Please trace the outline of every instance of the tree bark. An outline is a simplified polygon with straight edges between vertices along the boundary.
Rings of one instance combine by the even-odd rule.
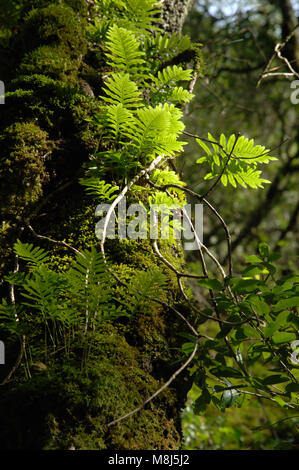
[[[172,33],[181,33],[183,26],[185,20],[189,12],[193,6],[196,0],[164,0],[163,3],[163,15],[162,13],[163,24],[162,26],[165,31]]]
[[[6,89],[11,92],[0,118],[3,151],[0,172],[2,190],[0,200],[4,228],[1,234],[1,270],[4,275],[12,268],[12,246],[16,239],[36,244],[51,251],[54,263],[69,262],[69,253],[62,246],[40,238],[36,239],[34,233],[45,235],[55,240],[65,240],[80,250],[94,245],[94,209],[77,182],[83,164],[98,147],[101,137],[101,128],[88,123],[100,107],[101,74],[103,57],[99,57],[90,48],[85,35],[88,15],[84,0],[41,1],[37,10],[35,0],[25,0],[23,16],[13,30],[9,45],[9,54],[13,54],[13,62],[7,73]],[[44,368],[31,367],[29,363],[16,371],[10,381],[5,382],[5,378],[13,368],[19,353],[19,346],[11,342],[7,350],[8,362],[3,370],[0,404],[0,440],[2,449],[179,449],[182,437],[180,416],[191,381],[188,372],[181,374],[174,384],[138,413],[118,424],[108,428],[107,424],[137,407],[165,383],[177,367],[172,364],[181,358],[180,349],[182,340],[178,335],[185,327],[181,320],[160,306],[155,305],[148,309],[141,308],[137,315],[127,322],[103,325],[89,340],[92,353],[91,364],[86,372],[79,361],[80,352],[66,362],[60,354],[54,355]],[[108,248],[111,262],[117,267],[122,266],[129,280],[136,270],[162,267],[153,254],[149,243],[126,246],[113,241]],[[173,33],[179,33],[193,0],[166,0],[164,4],[162,28]],[[176,278],[170,274],[168,290],[169,301],[178,304],[179,300]],[[167,257],[179,266],[183,263],[183,256],[167,246]],[[122,293],[121,288],[115,285],[118,295],[131,295]],[[25,220],[30,220],[35,232],[30,229]]]

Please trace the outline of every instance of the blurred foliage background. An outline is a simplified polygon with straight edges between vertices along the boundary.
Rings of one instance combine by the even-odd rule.
[[[222,132],[226,135],[239,132],[272,150],[271,154],[279,159],[263,170],[263,176],[273,182],[263,190],[224,188],[219,184],[210,196],[211,201],[231,229],[234,266],[236,273],[249,254],[256,253],[259,242],[265,242],[281,255],[277,265],[282,275],[298,270],[298,257],[297,253],[299,200],[298,195],[299,147],[298,105],[291,103],[291,82],[297,78],[277,75],[260,79],[274,51],[276,44],[283,42],[298,23],[299,5],[288,0],[246,1],[205,0],[197,1],[185,25],[185,32],[191,36],[193,41],[202,43],[202,50],[205,61],[205,74],[197,82],[194,89],[195,97],[187,108],[186,125],[188,132],[207,138],[208,131],[218,138]],[[211,404],[203,415],[194,414],[194,403],[201,391],[194,385],[186,408],[183,414],[183,426],[186,449],[299,449],[299,436],[298,431],[299,415],[279,409],[261,401],[253,405],[237,404],[221,413]],[[204,195],[212,183],[203,180],[204,174],[194,170],[195,160],[202,156],[195,139],[190,138],[190,144],[181,160],[176,164],[184,179],[196,191]],[[204,242],[221,261],[226,262],[226,242],[220,224],[204,212]],[[298,73],[299,67],[299,27],[282,52]],[[197,252],[189,252],[189,263],[195,273],[200,272],[200,265]],[[277,73],[288,73],[287,65],[275,58],[270,67]],[[194,282],[192,286],[196,297],[201,297],[202,293]]]

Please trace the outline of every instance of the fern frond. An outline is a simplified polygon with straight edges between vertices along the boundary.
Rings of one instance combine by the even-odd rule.
[[[169,129],[167,129],[167,132],[169,136],[174,135],[172,136],[176,136],[181,133],[185,128],[185,126],[182,120],[183,114],[181,110],[177,108],[174,104],[171,104],[165,103],[163,109],[168,113],[169,119]]]
[[[169,100],[173,102],[185,103],[191,101],[195,95],[186,90],[181,87],[175,87],[172,91],[169,97]]]
[[[105,40],[109,27],[114,24],[125,29],[133,32],[137,35],[143,38],[151,35],[153,31],[159,31],[160,29],[157,25],[161,10],[161,5],[154,0],[95,0],[96,5],[97,4],[100,11],[100,15],[95,17],[93,23],[88,25],[88,34],[92,41],[100,41]]]
[[[136,144],[139,148],[140,152],[144,152],[150,155],[161,152],[165,153],[167,155],[171,155],[172,153],[181,151],[185,142],[181,142],[177,140],[178,135],[184,128],[184,124],[180,121],[181,113],[174,105],[165,104],[164,106],[160,105],[155,107],[149,107],[145,109],[138,109],[137,114],[139,121],[136,132]]]
[[[105,84],[105,93],[109,96],[104,96],[102,99],[107,102],[113,104],[122,104],[124,108],[134,108],[144,106],[140,102],[142,99],[136,83],[130,80],[129,74],[125,73],[112,73]]]
[[[89,325],[98,322],[107,321],[125,314],[121,309],[116,307],[113,303],[112,290],[109,283],[109,275],[101,253],[100,253],[93,247],[89,250],[85,250],[73,261],[71,269],[66,274],[70,288],[70,298],[72,302],[72,308],[84,315]]]
[[[8,304],[6,300],[2,298],[2,302],[0,304],[0,331],[6,331],[14,335],[21,336],[22,330],[22,324],[17,320],[22,316],[23,309],[21,305]]]
[[[107,183],[103,180],[99,180],[98,178],[79,178],[79,183],[85,187],[86,191],[89,195],[96,196],[101,200],[106,200],[104,201],[110,202],[114,200],[118,195],[112,194],[119,190],[119,186],[112,186],[111,184]]]
[[[102,254],[97,251],[93,246],[90,250],[84,250],[79,254],[76,255],[76,259],[73,261],[72,266],[70,270],[70,276],[72,276],[80,283],[84,285],[86,279],[86,275],[95,282],[106,281],[108,277],[107,270],[103,258]]]
[[[127,28],[139,34],[147,35],[153,31],[158,31],[161,29],[155,25],[159,21],[158,18],[161,12],[161,5],[158,4],[156,0],[126,0],[126,19],[119,22],[120,26]]]
[[[34,247],[33,244],[23,243],[18,239],[14,246],[14,250],[17,255],[22,259],[28,262],[30,266],[38,266],[42,264],[48,262],[49,258],[48,252],[38,246]]]
[[[108,50],[106,54],[109,60],[108,64],[112,67],[121,71],[137,75],[141,75],[142,69],[145,68],[145,63],[144,54],[140,49],[140,43],[136,38],[133,32],[123,28],[113,25],[109,30],[107,34],[108,41],[106,45]]]
[[[133,277],[129,285],[132,287],[132,294],[133,294],[130,298],[131,309],[132,313],[136,312],[138,308],[150,305],[149,300],[146,296],[154,298],[162,299],[164,297],[167,286],[168,279],[167,276],[157,269],[150,269],[146,271],[137,272]]]
[[[179,81],[191,80],[192,76],[192,70],[188,69],[184,69],[180,66],[175,65],[171,66],[168,66],[161,71],[158,72],[158,76],[157,78],[153,77],[153,81],[161,88],[167,85],[175,85]]]
[[[158,185],[161,186],[168,184],[174,184],[182,186],[186,186],[186,183],[180,180],[179,175],[175,172],[171,170],[159,170],[157,169],[152,172],[151,176],[151,180]]]
[[[107,116],[107,120],[116,140],[121,135],[130,139],[132,139],[134,135],[136,126],[136,120],[132,113],[128,110],[120,103],[118,105],[110,106],[106,108]]]
[[[122,178],[127,175],[128,172],[134,168],[139,168],[141,165],[141,163],[133,159],[131,154],[123,150],[113,150],[109,151],[105,151],[96,153],[93,157],[93,161],[87,163],[87,169],[88,167],[87,175],[91,178],[101,179],[107,173],[115,175],[116,179]],[[128,137],[133,139],[133,135]]]
[[[221,182],[225,187],[228,183],[236,188],[238,184],[245,188],[248,186],[252,188],[263,188],[263,184],[267,184],[271,181],[260,178],[261,171],[257,170],[257,165],[261,163],[268,163],[272,160],[277,160],[276,158],[269,155],[269,150],[262,146],[258,145],[254,145],[254,140],[246,138],[242,136],[238,138],[233,134],[227,139],[222,133],[218,143],[210,133],[208,137],[211,142],[211,148],[204,142],[200,139],[196,140],[207,155],[198,159],[196,163],[202,163],[207,162],[211,170],[205,177],[205,179],[212,179],[221,176]]]
[[[66,287],[66,284],[64,280],[64,276],[51,270],[47,269],[45,265],[42,265],[34,270],[33,275],[24,285],[22,295],[27,300],[22,302],[22,305],[27,306],[36,310],[40,311],[44,319],[48,318],[52,320],[59,318],[59,311],[63,306],[61,300],[63,292]]]
[[[161,33],[156,35],[145,41],[145,46],[148,51],[155,51],[155,55],[159,55],[162,60],[168,60],[185,51],[192,48],[192,44],[191,40],[189,36],[181,36],[177,34]]]

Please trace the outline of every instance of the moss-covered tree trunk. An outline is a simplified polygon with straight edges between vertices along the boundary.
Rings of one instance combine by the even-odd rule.
[[[18,269],[18,261],[13,253],[13,244],[19,237],[23,242],[34,243],[51,251],[51,266],[60,270],[65,269],[73,255],[67,247],[54,241],[63,241],[79,250],[96,245],[94,206],[76,181],[83,173],[82,166],[101,145],[101,129],[90,121],[99,108],[105,56],[88,40],[86,32],[91,7],[82,0],[46,1],[21,1],[21,15],[12,15],[10,28],[6,29],[7,36],[2,39],[1,61],[6,90],[6,103],[1,108],[0,126],[1,152],[1,272],[4,277],[9,271]],[[133,410],[160,387],[171,375],[177,366],[175,362],[182,357],[176,352],[184,340],[177,334],[185,329],[185,325],[157,303],[142,307],[133,317],[103,324],[84,339],[89,356],[86,364],[81,342],[72,346],[72,354],[67,357],[59,351],[43,362],[36,363],[27,356],[35,345],[11,340],[5,336],[7,364],[1,368],[0,429],[1,448],[52,449],[179,449],[182,440],[180,417],[190,383],[188,373],[184,373],[165,391],[138,413],[116,425],[108,428],[107,423]],[[166,271],[153,253],[149,242],[109,241],[106,248],[111,261],[124,278],[130,279],[135,272],[157,267]],[[164,1],[164,24],[167,31],[179,32],[192,1]],[[168,301],[174,305],[180,302],[175,275],[168,272]],[[179,246],[174,247],[165,243],[166,256],[177,266],[184,262]],[[132,295],[114,281],[115,295],[124,300]],[[13,303],[12,293],[4,281],[1,286],[2,296]]]

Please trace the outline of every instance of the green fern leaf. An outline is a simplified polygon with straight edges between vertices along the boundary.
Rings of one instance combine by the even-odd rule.
[[[39,247],[34,247],[33,244],[23,243],[19,239],[14,245],[14,250],[17,255],[22,259],[28,262],[30,266],[38,266],[45,263],[49,260],[48,252]]]
[[[98,178],[79,178],[79,183],[84,186],[88,194],[93,196],[97,196],[100,200],[104,200],[108,202],[113,201],[118,195],[112,194],[119,190],[119,186],[112,186],[111,184],[107,183],[103,180],[99,180]]]
[[[134,137],[136,126],[136,120],[133,115],[130,111],[123,107],[123,105],[119,103],[118,105],[111,106],[107,107],[107,120],[116,140],[121,135],[130,139]]]
[[[145,47],[149,55],[153,52],[155,56],[155,60],[153,62],[154,66],[157,67],[164,62],[170,59],[187,50],[192,48],[191,39],[187,36],[181,36],[177,34],[173,34],[165,33],[163,32],[145,40]],[[160,61],[156,59],[159,57]]]
[[[136,84],[130,79],[129,74],[125,73],[112,73],[105,84],[105,93],[109,96],[104,96],[103,100],[109,103],[116,104],[122,104],[126,108],[134,108],[144,106],[140,102],[142,98],[140,97],[140,93]]]
[[[157,153],[164,153],[166,156],[181,151],[185,143],[177,140],[178,134],[184,129],[184,125],[180,119],[182,114],[174,105],[165,104],[164,106],[160,105],[154,108],[150,107],[143,109],[139,109],[136,111],[139,119],[135,141],[141,152],[144,152],[149,155],[153,155]]]
[[[133,313],[137,312],[139,308],[144,308],[150,305],[150,301],[147,297],[162,299],[164,297],[167,286],[168,278],[160,271],[156,269],[149,269],[149,270],[136,273],[131,280],[130,285],[132,288],[132,295],[130,299],[131,308],[130,309]]]
[[[107,54],[106,54],[109,60],[108,63],[113,68],[129,73],[140,75],[143,68],[145,68],[145,63],[144,54],[140,49],[140,43],[136,38],[133,32],[114,25],[109,30],[107,34],[108,41],[106,45],[108,50]]]
[[[156,25],[161,12],[161,6],[154,0],[126,0],[126,19],[119,21],[119,25],[123,27],[131,30],[138,34],[146,35],[152,34],[153,31],[161,31]]]
[[[168,66],[161,71],[158,72],[158,78],[153,77],[154,83],[160,88],[164,87],[167,85],[175,85],[179,81],[191,80],[192,76],[192,70],[188,69],[184,69],[180,66],[172,65],[174,66]]]
[[[267,184],[271,181],[261,178],[261,172],[256,169],[258,164],[267,163],[277,158],[269,156],[269,150],[262,146],[258,145],[254,145],[254,141],[242,136],[237,139],[235,135],[231,135],[227,140],[223,133],[220,135],[219,144],[209,132],[208,137],[213,151],[200,139],[196,140],[207,155],[198,159],[196,163],[208,163],[211,171],[207,173],[204,179],[208,180],[221,176],[221,183],[225,186],[229,184],[236,188],[238,184],[245,188],[263,188],[263,184]]]
[[[190,102],[195,95],[186,90],[181,87],[175,87],[172,91],[169,98],[170,101],[175,102],[183,103]]]

